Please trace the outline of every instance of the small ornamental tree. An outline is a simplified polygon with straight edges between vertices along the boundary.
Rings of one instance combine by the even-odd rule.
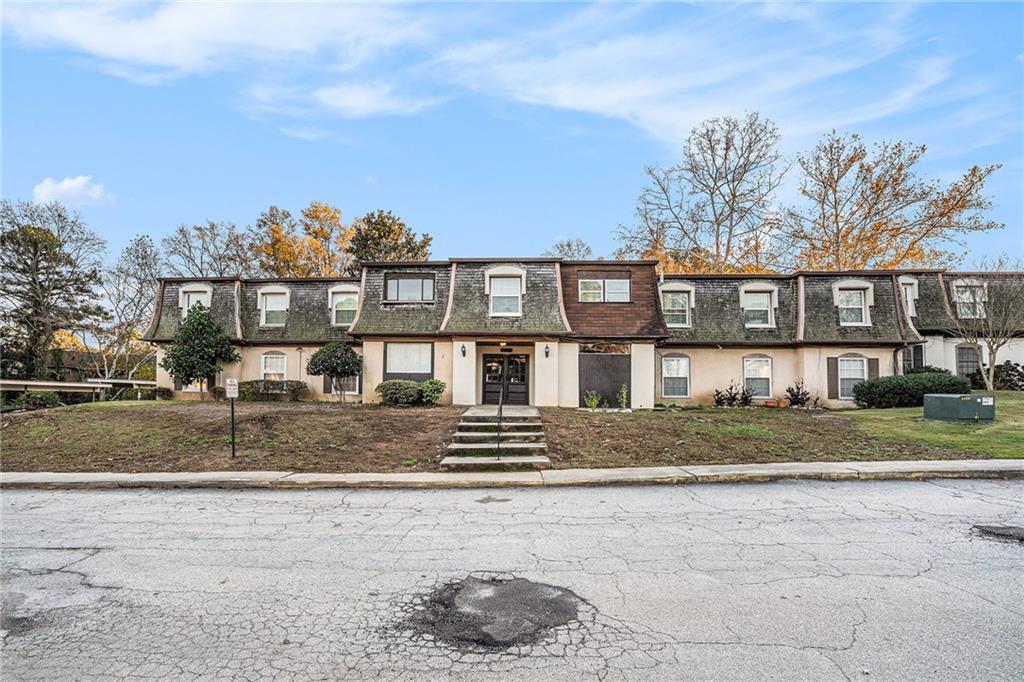
[[[239,354],[232,346],[230,340],[213,320],[205,307],[197,303],[188,312],[160,364],[172,377],[175,381],[183,386],[199,381],[201,395],[206,388],[205,384],[209,378],[222,371],[217,362],[237,362],[240,358]]]
[[[309,375],[330,377],[333,391],[341,380],[360,374],[362,369],[362,358],[345,342],[332,342],[319,349],[310,356],[306,370]]]

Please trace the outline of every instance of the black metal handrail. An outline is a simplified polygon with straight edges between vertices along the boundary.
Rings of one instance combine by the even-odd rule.
[[[504,385],[502,385],[499,390],[499,399],[497,417],[497,448],[501,450],[502,429],[503,409]]]

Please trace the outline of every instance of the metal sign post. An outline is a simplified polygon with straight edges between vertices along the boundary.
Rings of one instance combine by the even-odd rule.
[[[238,380],[233,378],[227,378],[225,384],[225,391],[226,397],[230,399],[231,419],[231,457],[235,459],[236,453],[236,435],[235,412],[235,400],[238,396]]]

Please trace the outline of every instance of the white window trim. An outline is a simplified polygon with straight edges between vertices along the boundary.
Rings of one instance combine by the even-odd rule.
[[[345,328],[351,326],[351,323],[345,323],[341,324],[335,322],[334,298],[336,294],[356,294],[356,309],[357,315],[361,301],[359,285],[347,283],[337,285],[329,288],[327,292],[327,304],[329,313],[330,325],[334,327]]]
[[[744,324],[745,328],[776,328],[776,310],[778,306],[778,286],[767,282],[749,282],[739,286],[740,306],[742,312],[746,310],[743,304],[745,294],[754,293],[769,294],[768,317],[769,319],[767,324],[761,323],[748,323],[744,319]]]
[[[900,288],[900,294],[903,298],[909,315],[912,317],[917,317],[916,302],[919,297],[919,284],[917,278],[905,275],[901,275],[898,280]],[[905,295],[906,288],[910,288],[911,292],[909,297]]]
[[[749,362],[767,360],[769,368],[769,392],[767,396],[753,396],[753,400],[768,400],[774,398],[774,383],[773,379],[774,369],[774,365],[773,358],[769,356],[749,356],[743,358],[743,388],[746,388],[747,372],[747,366]],[[763,378],[761,377],[751,377],[754,378]]]
[[[203,294],[206,298],[204,305],[208,310],[210,308],[212,299],[212,286],[205,283],[187,283],[179,288],[179,300],[178,305],[181,311],[181,318],[183,319],[187,316],[188,310],[185,304],[186,294]]]
[[[632,303],[631,288],[631,282],[630,278],[620,277],[618,278],[610,277],[608,278],[586,278],[578,280],[578,302],[589,304],[598,303],[614,303],[619,304],[628,303]],[[607,283],[608,281],[625,282],[627,299],[626,301],[608,301]],[[594,282],[600,284],[600,300],[596,301],[585,301],[583,298],[583,289],[582,284],[585,282]]]
[[[836,380],[838,383],[837,389],[838,399],[843,400],[850,401],[854,400],[854,394],[843,396],[842,370],[842,365],[843,361],[860,361],[862,368],[862,374],[863,378],[861,381],[868,381],[868,358],[862,357],[858,357],[840,356],[837,360],[837,376]]]
[[[961,319],[986,319],[987,315],[988,290],[987,285],[984,281],[977,279],[969,278],[971,279],[958,279],[953,281],[951,285],[952,299],[952,303],[955,309],[957,317]],[[958,288],[982,288],[982,299],[971,303],[976,306],[981,306],[981,315],[965,316],[960,314],[960,302],[957,297],[956,292]]]
[[[266,295],[284,294],[285,298],[285,305],[286,319],[290,306],[290,292],[287,287],[276,285],[259,288],[258,293],[258,306],[260,313],[260,327],[283,327],[288,323],[266,323],[266,309],[264,301]]]
[[[490,317],[521,317],[523,305],[523,279],[513,275],[489,275],[487,279],[488,307]],[[513,312],[496,312],[493,305],[495,296],[491,290],[490,283],[491,279],[518,279],[520,280],[520,291],[517,297],[517,310]],[[503,293],[502,298],[511,298],[511,295],[504,295]]]
[[[665,355],[661,357],[660,377],[661,383],[661,395],[664,398],[677,399],[690,399],[692,395],[692,366],[689,356],[681,355]],[[685,394],[669,394],[665,392],[665,360],[686,360],[686,365],[687,369],[686,376],[686,382],[687,390]]]
[[[357,391],[337,390],[337,384],[338,380],[332,380],[331,391],[331,395],[344,395],[348,396],[359,395],[363,394],[359,388],[361,388],[362,374],[356,376],[356,381]]]
[[[834,306],[838,309],[839,306],[839,299],[840,291],[851,290],[860,290],[864,291],[863,316],[863,321],[859,322],[843,322],[840,320],[840,326],[847,327],[868,327],[872,326],[871,315],[871,310],[874,305],[873,285],[869,282],[862,280],[848,279],[833,283],[832,287],[833,293],[833,300]],[[838,310],[836,312],[838,317]]]
[[[282,373],[284,377],[283,381],[287,381],[287,371],[288,367],[287,354],[280,351],[268,351],[261,354],[260,371],[260,380],[268,380],[265,378],[266,372],[266,361],[268,357],[281,358],[283,359],[284,364]]]
[[[694,292],[694,286],[680,282],[665,282],[659,288],[659,296],[664,293],[682,293],[686,294],[687,306],[687,324],[681,324],[676,323],[670,324],[666,321],[666,325],[670,328],[691,328],[693,324]],[[663,299],[660,300],[662,307],[663,318],[667,311],[664,307]]]

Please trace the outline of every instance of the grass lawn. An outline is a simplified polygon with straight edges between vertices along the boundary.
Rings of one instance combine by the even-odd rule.
[[[93,403],[29,413],[4,415],[0,443],[0,468],[9,471],[114,471],[125,472],[251,470],[346,472],[435,471],[454,430],[462,407],[404,408],[316,403],[237,403],[238,458],[231,460],[229,410],[226,402],[142,402]],[[1024,457],[1024,396],[1005,392],[997,397],[997,421],[991,425],[955,424],[923,421],[920,408],[816,413],[781,409],[695,409],[625,413],[593,413],[563,408],[542,409],[552,463],[554,468],[644,466],[725,463]]]
[[[278,470],[340,472],[424,471],[437,469],[438,456],[454,431],[461,409],[448,407],[406,408],[309,403],[235,403],[238,434],[237,459],[230,458],[230,422],[228,402],[173,402],[101,402],[6,416],[0,439],[0,468],[10,471],[107,471],[130,472],[253,470]]]
[[[894,441],[924,444],[972,453],[981,456],[1000,458],[1024,458],[1024,392],[996,392],[996,420],[988,424],[938,422],[922,419],[922,408],[908,408],[881,410],[865,410],[849,413],[858,431]]]

